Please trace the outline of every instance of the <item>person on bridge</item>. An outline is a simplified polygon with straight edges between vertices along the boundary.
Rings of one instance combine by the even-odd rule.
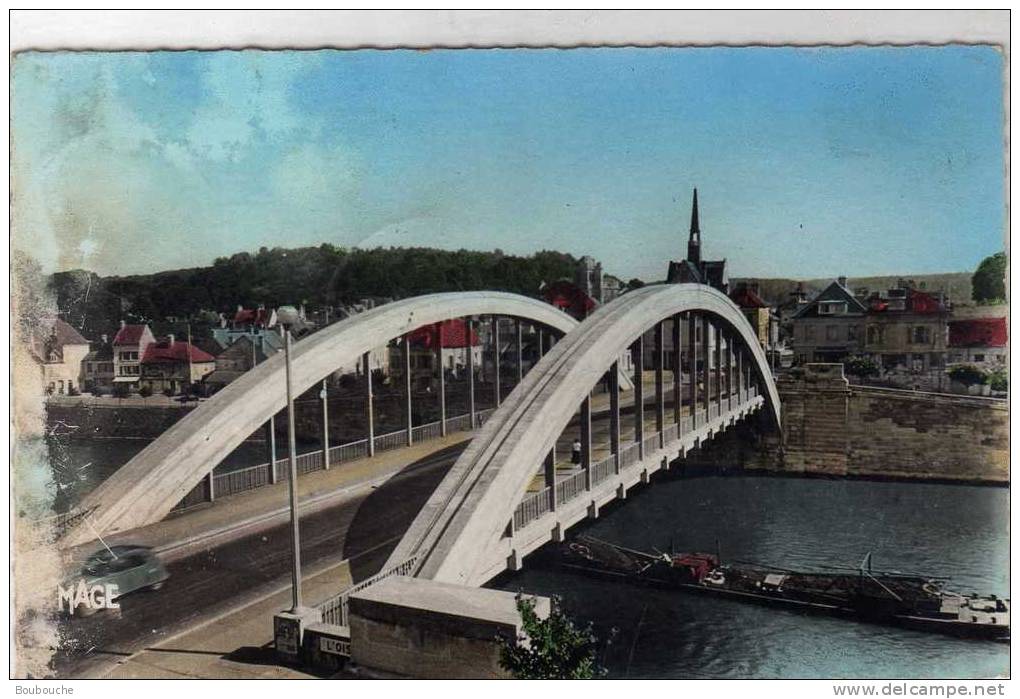
[[[571,452],[572,456],[571,459],[573,464],[581,464],[581,444],[580,440],[575,438],[572,444],[572,448]]]

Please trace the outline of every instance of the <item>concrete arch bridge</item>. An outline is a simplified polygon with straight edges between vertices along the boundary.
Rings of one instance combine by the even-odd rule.
[[[504,570],[519,568],[522,557],[551,540],[562,540],[567,527],[597,513],[610,500],[625,498],[628,489],[736,422],[762,410],[777,430],[781,417],[778,393],[764,353],[742,311],[725,295],[703,284],[652,285],[629,293],[598,310],[553,347],[487,421],[435,491],[383,568],[383,576],[394,573],[469,587],[480,586]],[[633,354],[635,394],[631,418],[624,418],[620,411],[619,356],[629,351]],[[580,464],[563,464],[555,449],[562,433],[579,413]],[[592,389],[600,382],[608,383],[608,410],[600,428],[592,423]],[[641,373],[650,350],[655,380],[653,410],[647,411]],[[340,599],[321,608],[327,619]]]
[[[382,442],[395,441],[410,445],[426,427],[446,435],[445,390],[442,386],[443,370],[439,371],[440,389],[437,393],[442,420],[434,426],[414,426],[412,422],[408,335],[419,328],[457,318],[467,318],[469,337],[476,322],[491,322],[490,333],[499,349],[500,318],[513,318],[518,379],[522,380],[521,342],[522,326],[529,325],[537,330],[540,355],[578,324],[572,317],[539,300],[502,292],[459,292],[428,295],[390,303],[336,323],[294,344],[292,365],[295,396],[312,388],[337,369],[361,361],[367,399],[369,434],[361,448],[370,457],[374,449],[401,446]],[[128,530],[159,521],[208,479],[211,496],[214,467],[247,438],[286,406],[285,359],[282,353],[267,359],[200,405],[135,456],[81,501],[80,505],[64,519],[65,529],[58,543],[62,546],[76,545],[110,533]],[[368,366],[368,352],[398,338],[403,345],[407,427],[398,433],[380,436],[372,435],[372,378]],[[339,459],[341,447],[330,448],[327,437],[317,465],[320,469]],[[480,422],[474,404],[474,380],[473,353],[468,351],[472,428]],[[274,482],[285,461],[271,462],[261,479]],[[499,386],[499,350],[495,354],[496,404],[502,399]]]

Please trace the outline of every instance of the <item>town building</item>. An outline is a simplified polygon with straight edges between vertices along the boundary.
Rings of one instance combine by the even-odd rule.
[[[477,371],[481,371],[483,358],[483,345],[477,324],[469,333],[467,320],[457,318],[418,328],[407,336],[410,350],[410,361],[412,384],[417,390],[431,388],[438,375],[436,352],[437,344],[441,347],[440,354],[443,372],[452,379],[460,378],[468,368],[469,352],[473,355],[470,359]],[[391,347],[391,357],[389,361],[392,375],[403,377],[404,358],[401,353],[402,343],[396,343],[396,347]]]
[[[145,347],[140,363],[141,369],[140,384],[148,387],[154,392],[167,392],[175,394],[187,389],[215,370],[215,358],[186,341],[179,341],[172,335],[150,342]]]
[[[213,371],[204,377],[203,381],[207,388],[208,393],[214,393],[235,380],[258,364],[260,364],[266,360],[266,356],[248,337],[240,337],[232,345],[215,356],[215,367]]]
[[[114,376],[112,380],[113,384],[126,384],[130,387],[138,387],[141,375],[141,360],[148,346],[156,340],[148,324],[128,324],[122,320],[121,325],[113,341],[113,362]]]
[[[276,320],[276,311],[268,309],[261,305],[253,309],[246,309],[239,304],[232,318],[221,317],[220,326],[212,329],[213,338],[221,348],[228,348],[241,338],[246,338],[257,347],[264,355],[269,356],[283,350],[284,341]]]
[[[964,363],[977,365],[987,370],[996,370],[1005,368],[1008,362],[1008,336],[1006,318],[1002,317],[953,320],[949,321],[948,336],[948,350],[947,363]]]
[[[43,390],[49,395],[64,395],[75,394],[81,390],[83,377],[83,361],[90,351],[89,342],[80,333],[62,319],[55,318],[47,330],[45,327],[31,333],[30,340],[30,353],[42,367]]]
[[[767,302],[760,296],[759,285],[755,283],[742,282],[730,293],[730,298],[741,310],[748,321],[762,348],[768,351],[775,346],[778,340],[778,319]]]
[[[840,277],[811,300],[801,306],[792,319],[792,344],[797,364],[813,362],[840,362],[851,356],[860,356],[872,359],[883,372],[905,372],[914,373],[938,371],[944,368],[948,341],[948,321],[952,310],[947,298],[940,292],[930,293],[917,288],[909,282],[902,281],[883,295],[875,292],[868,297],[865,289],[856,295],[850,291],[845,277]]]
[[[601,263],[589,256],[583,256],[575,271],[574,285],[590,298],[600,305],[610,302],[621,294],[623,289],[622,281],[615,276],[604,273]]]
[[[948,343],[948,324],[951,308],[942,294],[923,291],[906,282],[901,282],[896,288],[888,290],[884,297],[876,293],[867,298],[867,313],[861,353],[873,359],[884,371],[909,372],[941,371],[944,367]]]
[[[85,391],[95,393],[108,392],[112,390],[113,380],[115,376],[114,361],[114,350],[107,334],[103,334],[100,341],[90,345],[90,350],[83,361],[83,386]]]
[[[687,257],[680,261],[671,261],[668,268],[667,283],[697,283],[709,285],[727,294],[729,287],[725,259],[712,261],[702,259],[702,254],[697,192],[694,188]]]
[[[797,364],[816,362],[839,362],[861,351],[867,308],[847,287],[846,277],[841,277],[829,285],[813,299],[799,307],[792,319],[792,344]]]

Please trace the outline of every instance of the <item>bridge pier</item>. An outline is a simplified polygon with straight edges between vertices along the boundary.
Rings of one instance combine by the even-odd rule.
[[[663,321],[658,321],[655,326],[654,335],[655,350],[654,366],[655,378],[655,418],[656,430],[660,437],[659,442],[659,449],[664,446],[662,438],[665,416],[664,375],[664,344]]]
[[[372,377],[370,365],[370,352],[365,352],[362,356],[362,365],[364,378],[365,396],[365,403],[367,431],[367,448],[366,452],[368,457],[373,457],[375,453],[374,436],[374,425],[373,392]]]
[[[697,414],[698,397],[697,376],[697,345],[696,338],[698,325],[696,315],[692,312],[687,312],[688,328],[688,379],[690,390],[689,402],[691,415],[691,422],[692,430],[697,428],[698,423]]]
[[[673,361],[672,365],[673,377],[673,403],[674,421],[678,426],[678,437],[681,431],[682,419],[682,389],[681,334],[681,314],[673,314],[672,323],[672,329]]]
[[[557,488],[555,468],[555,447],[547,454],[544,465],[544,477],[545,487],[549,489],[549,510],[554,512],[557,508]]]
[[[711,398],[711,364],[710,339],[710,321],[707,314],[701,314],[702,363],[703,399],[703,408],[705,412],[705,417],[706,423],[709,419]]]
[[[475,401],[474,370],[474,358],[472,340],[474,333],[474,320],[468,317],[467,322],[468,368],[469,400],[469,410],[470,418],[469,423],[472,430],[477,427],[476,418]]]
[[[413,426],[412,403],[412,382],[410,352],[409,335],[404,335],[401,340],[401,353],[403,365],[404,383],[404,402],[406,421],[406,444],[410,447],[413,443]]]
[[[435,359],[438,370],[438,393],[440,420],[440,433],[441,437],[447,436],[446,404],[445,385],[445,369],[443,365],[442,323],[436,325]],[[468,351],[471,352],[470,338],[468,338]]]
[[[643,373],[643,336],[639,336],[632,346],[632,354],[634,369],[634,438],[638,445],[639,458],[643,458],[644,408]]]
[[[608,373],[608,378],[610,394],[610,450],[614,458],[614,473],[619,474],[621,469],[620,448],[621,429],[620,424],[620,397],[619,374],[619,360],[613,362]]]
[[[516,358],[517,380],[518,386],[523,380],[523,355],[522,320],[519,318],[515,318],[515,344]]]
[[[322,403],[322,419],[323,421],[322,432],[323,466],[324,470],[328,470],[330,465],[329,462],[329,452],[330,448],[329,433],[328,396],[328,380],[323,378],[320,396]]]
[[[722,340],[721,326],[717,323],[713,324],[714,344],[714,362],[715,366],[714,370],[715,386],[716,394],[715,399],[718,415],[722,416],[722,349],[721,338]]]
[[[498,316],[492,315],[491,320],[493,350],[494,384],[495,407],[499,407],[501,403],[500,370],[500,353],[499,330],[499,321]]]

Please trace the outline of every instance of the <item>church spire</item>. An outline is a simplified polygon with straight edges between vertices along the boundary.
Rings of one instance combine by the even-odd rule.
[[[687,259],[697,265],[700,261],[700,233],[698,207],[697,189],[695,188],[693,194],[693,199]]]

